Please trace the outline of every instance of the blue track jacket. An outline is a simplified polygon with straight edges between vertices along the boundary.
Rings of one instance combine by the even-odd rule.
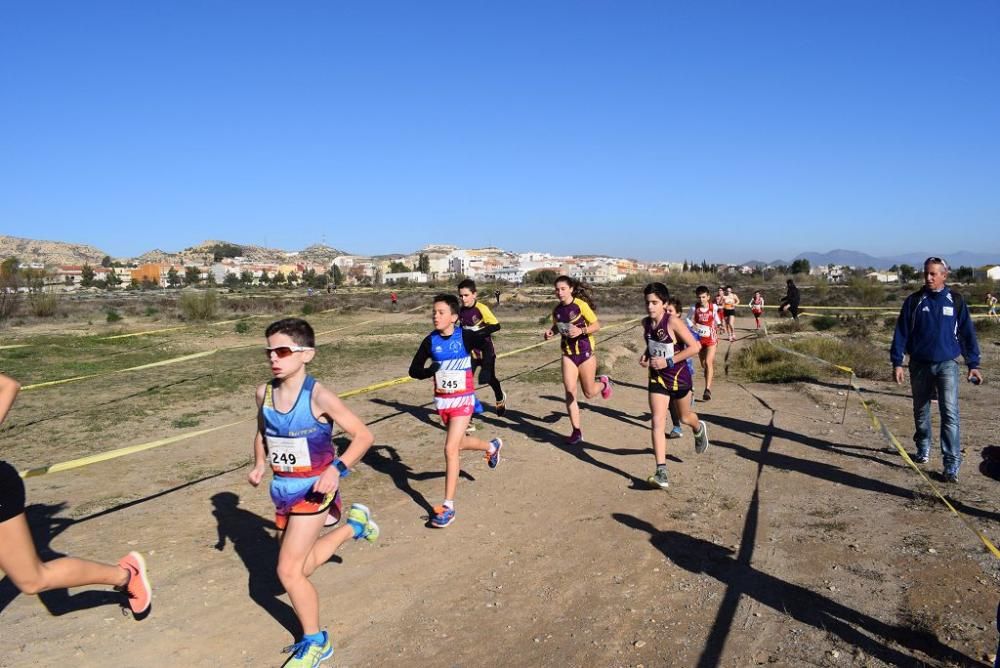
[[[972,320],[964,300],[956,299],[947,286],[936,293],[925,288],[908,296],[904,302],[897,322],[890,350],[891,363],[895,368],[903,365],[904,354],[909,354],[911,360],[929,363],[936,363],[956,359],[959,355],[963,356],[969,369],[977,369],[980,363],[980,352]]]

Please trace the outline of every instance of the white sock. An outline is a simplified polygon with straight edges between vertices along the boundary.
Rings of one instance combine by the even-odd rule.
[[[442,505],[445,507],[453,510],[454,508],[454,500],[452,499],[448,499],[444,500]]]

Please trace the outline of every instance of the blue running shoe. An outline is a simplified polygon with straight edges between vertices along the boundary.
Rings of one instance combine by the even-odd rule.
[[[487,453],[485,457],[487,461],[489,468],[494,469],[497,467],[500,461],[500,453],[503,443],[501,439],[497,438],[490,440],[490,442],[495,448],[492,454]]]
[[[455,520],[455,509],[442,505],[434,508],[434,514],[431,519],[431,525],[435,528],[444,528],[450,525]]]
[[[289,659],[283,664],[283,668],[317,668],[320,664],[333,656],[334,651],[327,632],[323,630],[324,644],[314,644],[305,639],[283,649],[282,653],[291,653]]]
[[[357,527],[355,539],[362,538],[369,542],[375,542],[378,538],[380,534],[380,530],[377,524],[371,517],[371,512],[367,506],[357,503],[351,505],[348,515],[348,523],[353,527]]]

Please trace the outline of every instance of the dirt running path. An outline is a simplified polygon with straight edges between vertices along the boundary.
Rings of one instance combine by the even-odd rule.
[[[694,455],[691,437],[669,442],[671,488],[652,490],[643,481],[653,470],[643,373],[618,341],[601,349],[624,355],[614,362],[615,396],[583,409],[585,444],[580,448],[561,445],[568,428],[558,383],[523,380],[508,383],[511,409],[503,420],[489,412],[479,421],[481,433],[505,438],[505,459],[495,472],[467,454],[457,500],[458,519],[445,531],[425,528],[427,509],[440,501],[443,435],[430,418],[428,386],[415,382],[349,402],[372,426],[377,441],[364,466],[344,482],[346,500],[369,503],[383,529],[377,545],[351,544],[313,576],[337,650],[332,666],[514,666],[977,665],[996,646],[997,565],[960,523],[924,494],[916,476],[872,433],[855,400],[841,426],[842,389],[824,384],[742,387],[721,377],[711,402],[696,404],[714,443],[704,455]],[[295,621],[273,573],[275,558],[268,493],[244,483],[252,426],[248,426],[68,473],[28,480],[28,495],[40,542],[56,551],[106,560],[134,548],[147,553],[155,590],[154,613],[141,624],[121,615],[106,591],[86,589],[36,598],[16,595],[8,581],[0,582],[0,666],[56,665],[81,666],[280,666]],[[976,472],[981,446],[996,442],[997,385],[962,389],[963,439],[968,446],[962,484],[947,490],[990,536],[1000,539],[1000,506],[995,483]],[[876,391],[881,411],[904,441],[909,437],[908,399],[894,386],[864,383]],[[553,348],[500,362],[502,376],[524,371],[552,359]],[[399,376],[400,369],[384,368],[381,377]]]

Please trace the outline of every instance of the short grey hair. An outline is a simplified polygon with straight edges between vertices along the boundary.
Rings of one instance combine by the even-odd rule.
[[[950,268],[947,262],[943,258],[937,257],[932,256],[927,258],[924,263],[924,271],[926,271],[929,265],[934,264],[940,265],[944,270],[946,274],[950,272]]]

